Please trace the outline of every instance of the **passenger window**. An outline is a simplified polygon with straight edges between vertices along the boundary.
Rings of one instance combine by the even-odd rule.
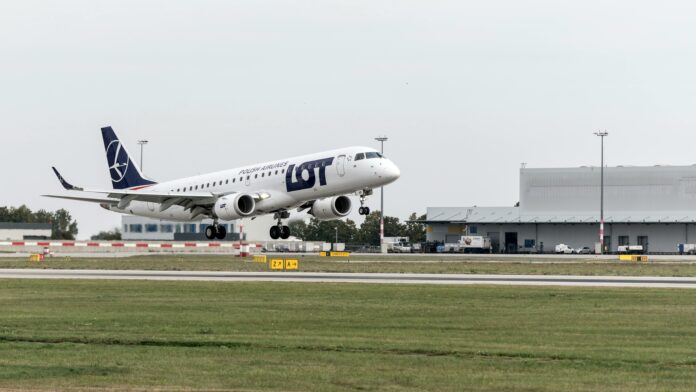
[[[276,170],[275,173],[275,175],[278,175],[278,170]]]
[[[266,172],[262,173],[262,177],[265,177],[265,173]]]
[[[196,185],[195,189],[198,190],[198,185]]]
[[[225,185],[229,184],[229,180],[230,179],[226,180],[225,184],[227,184]]]
[[[365,155],[364,153],[360,153],[356,155],[355,160],[356,161],[362,160],[365,159]]]

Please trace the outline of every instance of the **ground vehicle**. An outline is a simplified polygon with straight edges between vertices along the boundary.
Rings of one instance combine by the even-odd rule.
[[[460,252],[467,253],[490,253],[492,248],[490,238],[481,236],[462,236],[459,243]]]
[[[574,249],[565,244],[557,244],[555,248],[555,253],[558,254],[570,254],[574,253]]]
[[[681,254],[689,254],[691,255],[696,254],[696,244],[679,244],[678,247],[678,253]]]
[[[591,254],[592,252],[591,248],[589,247],[581,247],[583,248],[578,248],[573,250],[573,253],[576,254]]]
[[[410,241],[408,237],[385,237],[383,243],[387,245],[387,251],[390,253],[412,253],[412,247]]]
[[[641,245],[623,245],[618,247],[618,253],[623,254],[643,254],[644,252],[644,247]]]

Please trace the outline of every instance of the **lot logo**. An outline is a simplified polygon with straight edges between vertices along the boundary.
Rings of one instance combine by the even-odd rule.
[[[287,192],[291,192],[309,189],[313,188],[316,184],[316,172],[318,168],[320,186],[324,186],[327,185],[326,176],[326,168],[333,165],[334,157],[306,162],[298,166],[294,165],[290,165],[286,173],[286,182]]]
[[[112,182],[117,183],[122,181],[125,177],[129,167],[130,161],[128,156],[125,150],[122,146],[120,140],[114,140],[107,146],[107,155]]]

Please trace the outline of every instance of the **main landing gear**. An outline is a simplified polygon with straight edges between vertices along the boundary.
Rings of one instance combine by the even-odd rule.
[[[227,232],[225,226],[219,225],[216,221],[214,224],[206,227],[205,231],[205,235],[208,240],[212,240],[215,239],[222,240],[226,238]]]
[[[284,212],[274,214],[277,221],[277,225],[270,227],[270,237],[274,240],[282,239],[285,240],[289,238],[291,233],[290,228],[282,224],[282,219],[287,219],[291,216],[288,212],[284,211]]]

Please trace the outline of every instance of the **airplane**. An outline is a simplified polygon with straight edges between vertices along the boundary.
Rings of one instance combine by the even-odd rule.
[[[159,183],[144,176],[136,163],[130,157],[127,150],[111,127],[101,128],[113,190],[88,189],[71,185],[54,166],[53,170],[65,190],[79,195],[43,195],[47,197],[95,203],[107,210],[119,213],[180,222],[191,222],[212,219],[214,225],[206,226],[205,238],[223,240],[227,235],[225,226],[217,224],[219,220],[227,221],[273,214],[278,223],[270,228],[270,237],[275,240],[289,238],[291,234],[288,226],[282,221],[289,219],[292,211],[306,211],[320,221],[345,218],[351,213],[353,204],[349,195],[359,196],[361,215],[370,215],[370,208],[365,206],[366,198],[373,194],[373,189],[395,182],[401,175],[399,168],[376,150],[368,147],[351,147],[269,162]],[[85,193],[93,193],[101,196],[81,196]]]

